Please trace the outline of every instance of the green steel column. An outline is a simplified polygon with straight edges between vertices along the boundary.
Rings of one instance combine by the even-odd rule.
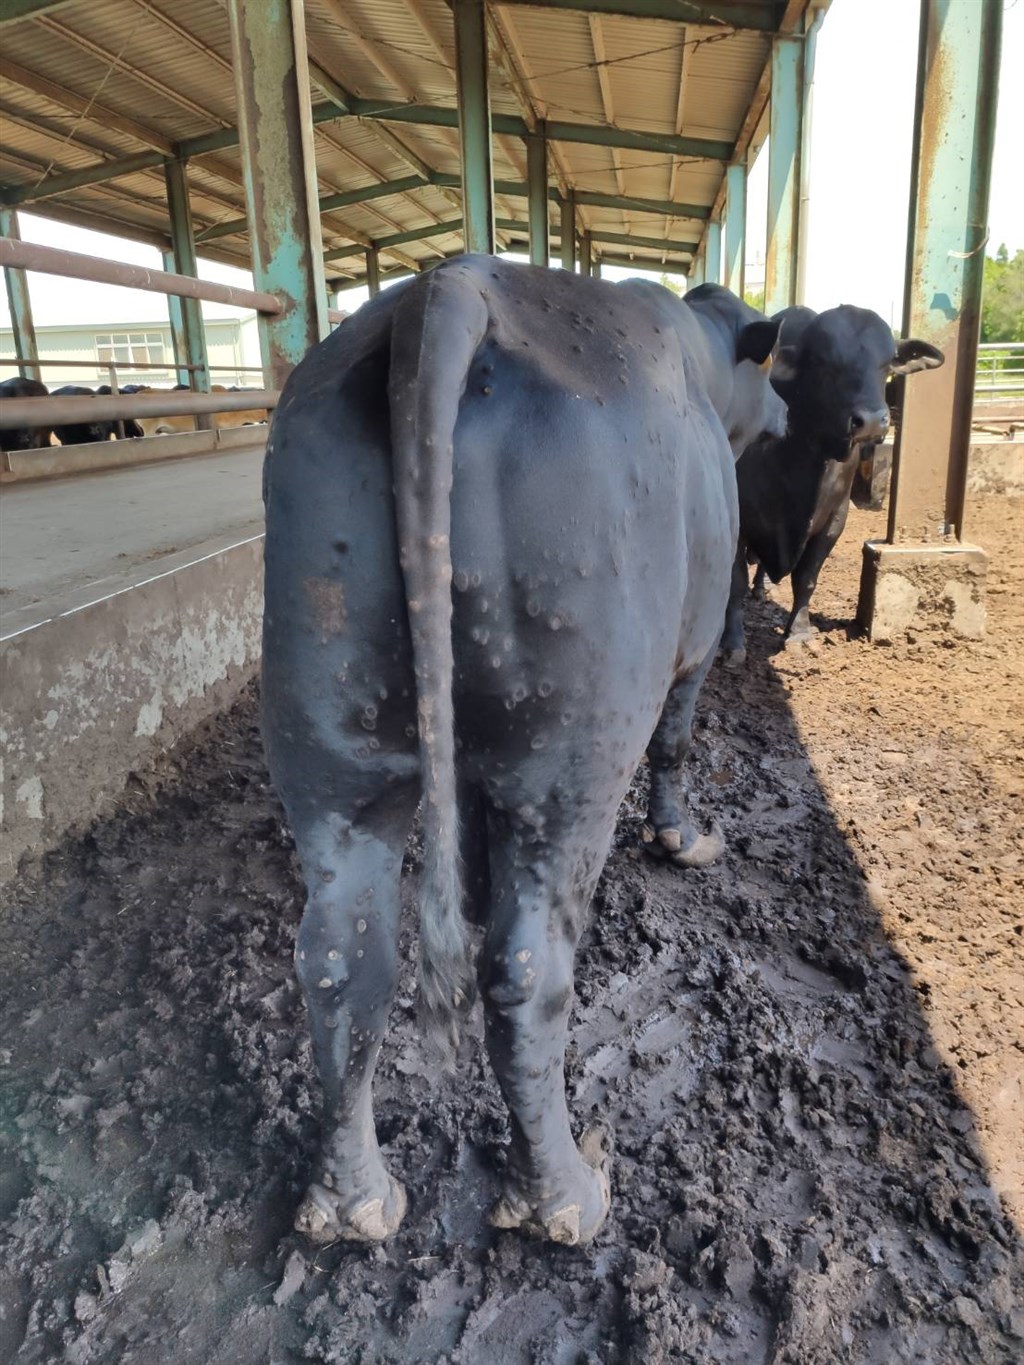
[[[184,301],[180,296],[167,295],[167,304],[171,332],[172,348],[176,366],[180,367],[188,363],[188,349],[185,337],[185,326],[182,305]],[[168,248],[161,253],[163,269],[168,272],[176,272],[176,263],[174,251]],[[191,385],[193,381],[191,372],[183,368],[177,368],[175,383]]]
[[[945,352],[944,367],[908,379],[895,452],[888,529],[888,543],[940,539],[952,531],[961,536],[979,330],[996,110],[1003,0],[923,0],[922,4],[903,335],[924,338]]]
[[[737,296],[742,297],[744,290],[745,254],[746,186],[747,168],[744,162],[727,166],[726,178],[724,276],[723,283]]]
[[[704,259],[706,282],[717,284],[722,283],[722,230],[720,222],[710,221],[707,226]]]
[[[592,275],[593,260],[592,241],[590,232],[585,230],[580,235],[580,273],[585,276]]]
[[[779,36],[772,41],[767,226],[765,274],[765,311],[769,316],[796,303],[800,197],[800,162],[802,135],[804,78],[802,36]]]
[[[575,271],[576,259],[576,215],[575,197],[573,191],[569,190],[561,202],[560,216],[561,222],[561,235],[560,248],[562,268],[571,271]]]
[[[379,252],[375,247],[366,248],[366,282],[369,295],[373,299],[380,291]]]
[[[491,121],[488,87],[488,60],[485,0],[453,0],[455,39],[457,96],[463,194],[463,230],[466,252],[494,254],[495,250],[492,161],[491,156]]]
[[[23,269],[6,267],[4,271],[6,291],[11,315],[15,353],[20,360],[38,360],[38,352],[26,274]],[[17,213],[14,209],[0,206],[0,236],[21,240]],[[40,378],[40,370],[19,365],[19,373],[22,378]]]
[[[546,267],[549,263],[548,176],[547,161],[547,141],[542,129],[526,137],[527,161],[527,189],[529,236],[529,257],[532,264]]]
[[[165,267],[176,273],[197,277],[198,273],[194,236],[190,209],[186,168],[183,160],[173,159],[165,165],[165,177],[171,228],[171,265]],[[180,298],[173,301],[178,304],[177,311],[169,304],[176,362],[204,367],[198,370],[179,371],[179,382],[187,383],[196,391],[210,391],[210,379],[201,304],[199,300]],[[176,326],[175,311],[178,315]]]
[[[260,343],[268,383],[281,386],[290,371],[328,331],[324,296],[325,286],[310,103],[303,0],[228,0],[244,180],[256,289],[276,293],[285,305],[283,313],[259,318]]]
[[[592,262],[592,271],[591,271],[593,278],[600,279],[602,276],[602,265],[600,257],[595,257]]]

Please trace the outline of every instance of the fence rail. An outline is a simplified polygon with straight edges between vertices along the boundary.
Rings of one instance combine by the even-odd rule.
[[[157,391],[129,395],[121,394],[64,397],[12,398],[0,402],[0,429],[111,421],[118,419],[199,415],[275,407],[279,399],[279,390],[252,389],[201,395],[190,391]]]
[[[989,396],[1024,395],[1024,343],[982,343],[979,347],[975,383],[975,399],[981,399]]]

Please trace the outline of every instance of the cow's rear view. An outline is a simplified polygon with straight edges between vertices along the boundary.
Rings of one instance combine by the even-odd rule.
[[[608,1210],[608,1179],[598,1141],[573,1142],[562,1077],[575,949],[623,794],[646,747],[652,763],[651,837],[674,862],[706,861],[718,844],[688,823],[681,778],[697,691],[713,655],[725,607],[737,520],[732,452],[701,372],[700,320],[667,293],[465,256],[375,300],[315,350],[288,381],[268,446],[264,710],[270,768],[292,823],[309,893],[295,951],[326,1100],[322,1154],[296,1224],[315,1241],[385,1239],[403,1218],[407,1197],[385,1169],[374,1131],[370,1084],[398,974],[399,877],[406,837],[422,792],[426,857],[420,908],[421,989],[427,1028],[448,1041],[480,981],[489,1053],[511,1113],[512,1139],[507,1177],[491,1220],[572,1244],[592,1239]],[[764,361],[773,336],[742,321],[728,335],[734,365]],[[472,962],[470,920],[481,928],[478,961]]]

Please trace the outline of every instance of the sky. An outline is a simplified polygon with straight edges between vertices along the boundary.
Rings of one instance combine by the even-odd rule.
[[[920,0],[834,0],[818,35],[811,147],[811,194],[806,303],[819,310],[845,301],[873,309],[896,326],[901,316]],[[989,255],[1003,242],[1011,251],[1024,246],[1024,172],[1021,167],[1021,131],[1024,127],[1024,0],[1004,0],[1004,33],[990,217]],[[29,277],[36,326],[85,321],[98,323],[155,321],[166,316],[166,305],[159,295],[33,274]],[[128,262],[161,267],[156,249],[20,214],[21,232],[24,239]],[[748,192],[747,261],[763,261],[767,186],[767,155],[763,153],[751,171]],[[200,259],[200,276],[229,283],[251,284],[248,274]],[[239,309],[204,303],[204,317],[239,316]],[[367,297],[362,289],[342,294],[339,306],[351,310]],[[0,296],[0,325],[10,326],[6,297]],[[608,279],[638,273],[608,268]]]

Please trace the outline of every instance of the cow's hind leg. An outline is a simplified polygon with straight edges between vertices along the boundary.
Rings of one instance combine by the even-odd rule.
[[[697,697],[714,657],[713,650],[695,671],[675,684],[671,690],[647,751],[650,773],[650,793],[647,819],[643,829],[644,846],[652,856],[667,859],[680,866],[706,866],[724,853],[725,844],[721,831],[715,826],[707,835],[696,831],[686,812],[685,783],[685,763],[692,746],[692,724]]]
[[[748,588],[748,571],[746,545],[740,536],[732,570],[729,596],[724,628],[720,646],[726,667],[737,669],[742,667],[746,660],[746,650],[744,620],[744,611]]]
[[[573,960],[585,913],[609,843],[615,814],[613,807],[597,828],[555,831],[545,822],[533,831],[510,827],[500,815],[491,824],[492,905],[480,966],[489,1054],[511,1114],[512,1141],[503,1191],[490,1220],[498,1228],[520,1228],[565,1245],[585,1244],[595,1236],[609,1209],[608,1155],[599,1129],[584,1135],[579,1149],[572,1137],[564,1085],[564,1058],[569,1014],[573,996]]]
[[[404,847],[416,800],[416,787],[391,785],[354,803],[347,792],[344,816],[322,806],[308,817],[301,809],[290,812],[309,894],[296,941],[296,967],[309,1012],[314,1054],[324,1094],[322,1146],[312,1182],[296,1216],[296,1229],[321,1245],[341,1239],[381,1242],[396,1230],[407,1208],[404,1190],[388,1173],[379,1150],[372,1108],[371,1082],[398,976],[399,882]]]

